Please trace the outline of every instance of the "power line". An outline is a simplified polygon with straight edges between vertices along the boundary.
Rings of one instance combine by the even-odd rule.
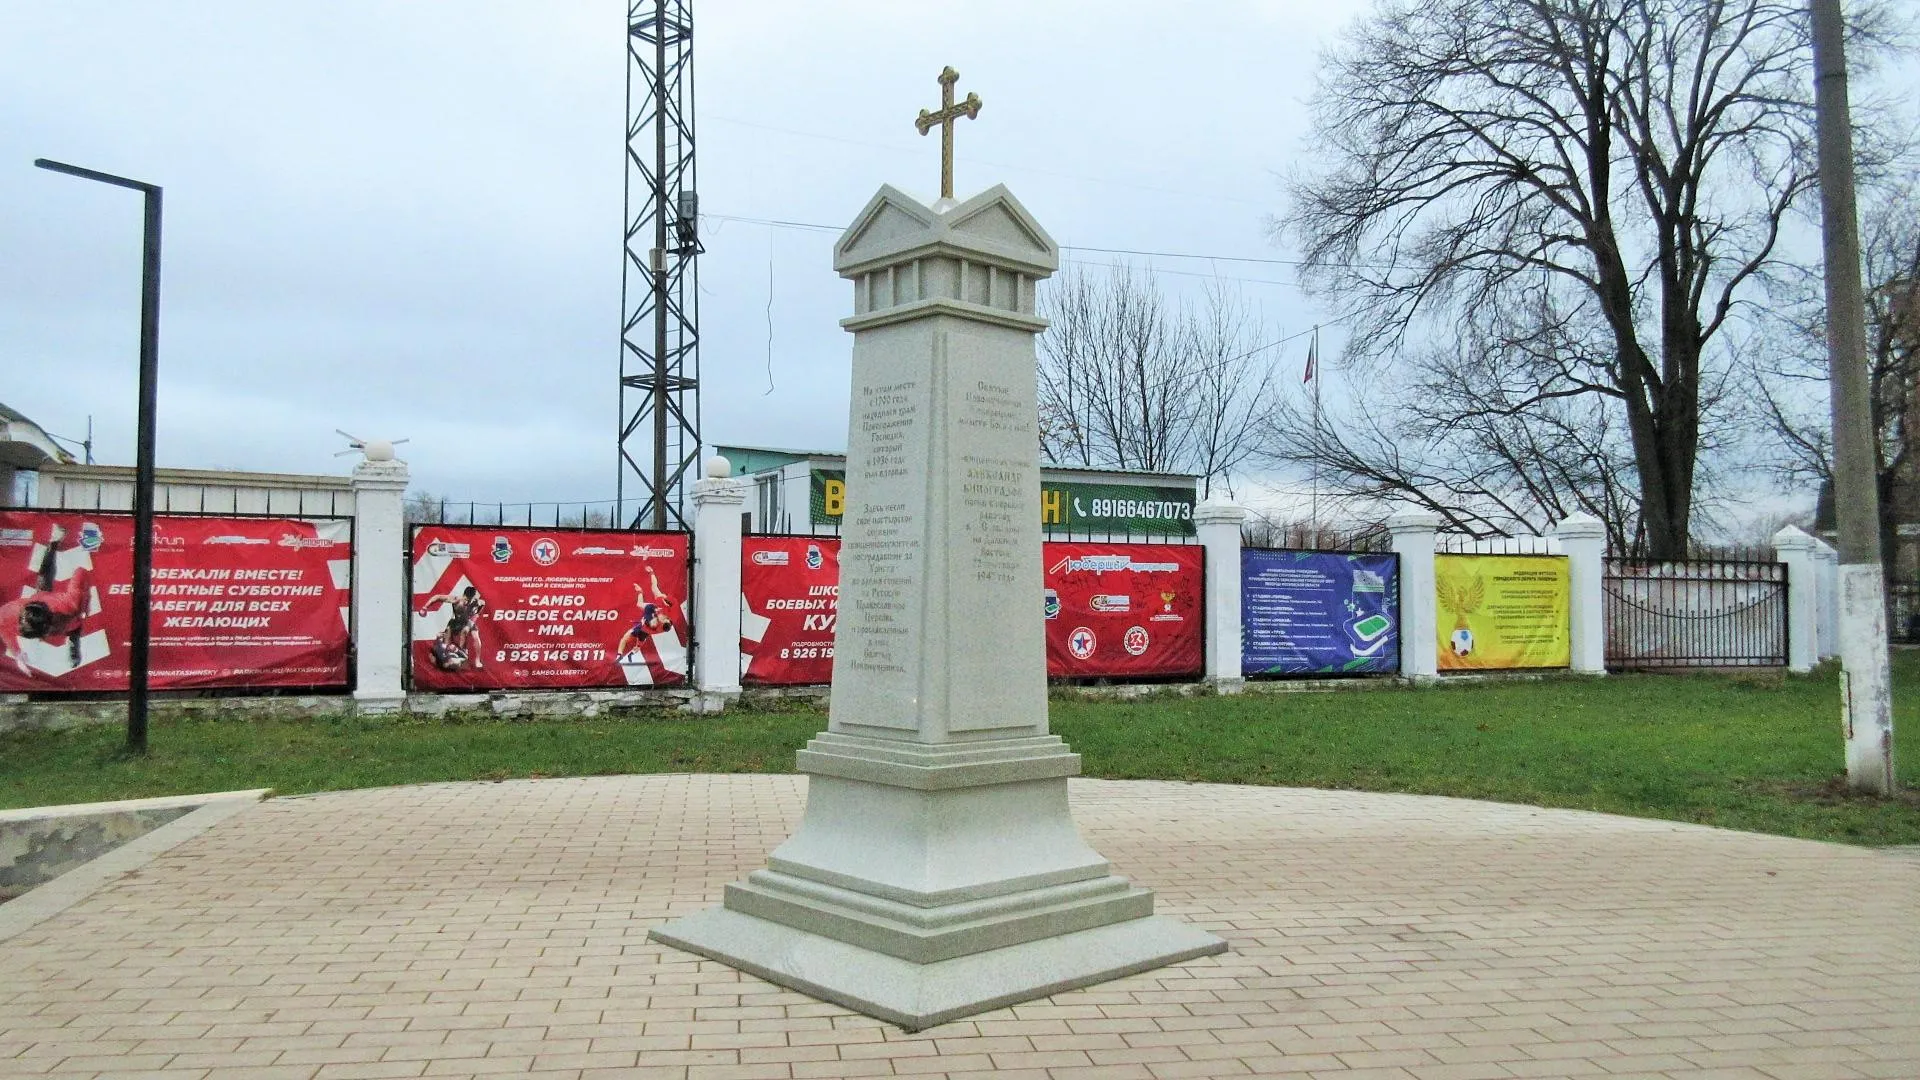
[[[1248,257],[1206,253],[1187,253],[1061,244],[1060,249],[1065,252],[1132,255],[1145,257],[1288,266],[1305,265],[1303,260]],[[707,212],[702,215],[716,220],[808,231],[841,233],[845,227],[797,221]],[[1161,267],[1156,271],[1187,276],[1212,277],[1261,284],[1298,287],[1297,282],[1258,278],[1248,278]],[[1121,264],[1096,260],[1070,260],[1085,265],[1116,266]]]
[[[1236,276],[1211,272],[1163,267],[1149,267],[1152,273],[1192,277],[1213,280],[1294,288],[1300,288],[1299,282]],[[1132,264],[1120,262],[1069,258],[1061,260],[1068,265],[1088,267],[1104,267],[1114,269],[1128,269]]]
[[[1202,373],[1234,363],[1309,335],[1319,328],[1341,324],[1361,314],[1365,309],[1356,309],[1323,321],[1314,328],[1287,335],[1239,354],[1202,366],[1197,373]],[[1120,254],[1132,254],[1174,258],[1204,259],[1285,264],[1298,261],[1252,259],[1184,253],[1151,252],[1136,250],[1070,245],[1060,245],[1062,250]],[[704,215],[721,220],[766,226],[838,233],[844,231],[842,227],[813,223],[714,213]],[[1224,278],[1273,285],[1292,285],[1296,283],[1275,281],[1267,279]],[[1162,272],[1207,277],[1217,276],[1197,272],[1158,268],[1155,272]],[[1085,265],[1120,266],[1095,260],[1068,260]],[[1163,382],[1145,389],[1158,389],[1164,386]]]
[[[1262,202],[1183,189],[1173,189],[1131,181],[1052,170],[1021,164],[994,161],[969,155],[968,161],[988,166],[1091,183],[1096,183],[1188,198],[1198,197],[1216,201],[1251,206],[1266,206]],[[708,113],[705,118],[734,125],[824,141],[882,150],[894,153],[919,155],[923,151],[907,145],[869,141],[785,127],[723,115]]]

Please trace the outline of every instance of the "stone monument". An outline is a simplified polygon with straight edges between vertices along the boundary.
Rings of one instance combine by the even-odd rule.
[[[940,77],[948,107],[921,120],[944,125],[943,197],[931,205],[884,185],[836,244],[835,269],[854,283],[852,392],[838,628],[829,728],[797,755],[809,783],[804,819],[765,867],[726,889],[724,905],[654,928],[657,940],[912,1029],[1226,949],[1225,941],[1153,912],[1153,894],[1120,878],[1080,836],[1069,813],[1067,778],[1079,772],[1079,757],[1047,729],[1035,354],[1035,285],[1057,268],[1057,245],[1002,185],[957,203],[951,196],[951,122],[979,110],[977,96],[955,106],[950,68]]]

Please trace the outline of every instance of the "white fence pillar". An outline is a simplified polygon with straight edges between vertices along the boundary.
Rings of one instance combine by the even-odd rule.
[[[1832,546],[1823,541],[1815,539],[1815,562],[1817,601],[1816,660],[1823,661],[1838,655],[1838,553]]]
[[[1205,550],[1206,565],[1204,590],[1206,681],[1223,693],[1239,693],[1244,687],[1242,660],[1241,564],[1242,526],[1246,516],[1245,509],[1230,502],[1209,500],[1194,507],[1193,519],[1200,544]]]
[[[1576,673],[1600,675],[1605,674],[1605,652],[1606,632],[1604,615],[1605,527],[1601,521],[1577,510],[1558,523],[1554,530],[1569,561],[1571,670]]]
[[[350,482],[354,493],[353,610],[356,680],[353,695],[356,709],[368,712],[398,712],[405,704],[403,668],[407,657],[406,635],[410,600],[405,594],[405,565],[409,555],[403,502],[410,475],[405,462],[393,459],[391,447],[375,443],[366,448],[367,457],[354,470]]]
[[[741,606],[742,516],[750,481],[729,478],[730,464],[725,458],[715,457],[706,461],[706,477],[691,485],[690,494],[695,507],[694,522],[695,561],[693,571],[695,655],[694,660],[696,686],[700,693],[696,711],[717,711],[741,692]]]
[[[1386,523],[1399,564],[1401,624],[1401,676],[1416,681],[1426,681],[1437,677],[1437,604],[1434,561],[1435,537],[1440,521],[1439,515],[1427,511],[1409,510],[1393,514]]]
[[[1787,565],[1787,623],[1788,665],[1790,672],[1801,673],[1810,671],[1816,662],[1818,617],[1818,574],[1814,538],[1797,527],[1788,525],[1772,537],[1779,560]]]

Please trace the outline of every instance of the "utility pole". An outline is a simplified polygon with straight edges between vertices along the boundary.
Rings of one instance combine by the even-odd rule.
[[[1886,795],[1895,789],[1891,695],[1883,571],[1878,533],[1878,499],[1861,278],[1843,15],[1840,0],[1810,0],[1824,252],[1836,515],[1839,534],[1839,642],[1846,767],[1850,789]]]
[[[700,251],[694,153],[691,0],[629,0],[627,110],[623,226],[624,238],[618,450],[615,509],[616,527],[686,528],[689,523],[682,506],[687,482],[697,477],[699,454],[698,296],[696,258]],[[646,494],[630,517],[627,506],[630,479]]]

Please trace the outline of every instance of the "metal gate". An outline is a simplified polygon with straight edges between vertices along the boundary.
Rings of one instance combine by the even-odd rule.
[[[1603,580],[1607,668],[1616,669],[1763,667],[1785,666],[1788,659],[1787,602],[1787,566],[1772,560],[1707,560],[1661,561],[1607,558]]]

